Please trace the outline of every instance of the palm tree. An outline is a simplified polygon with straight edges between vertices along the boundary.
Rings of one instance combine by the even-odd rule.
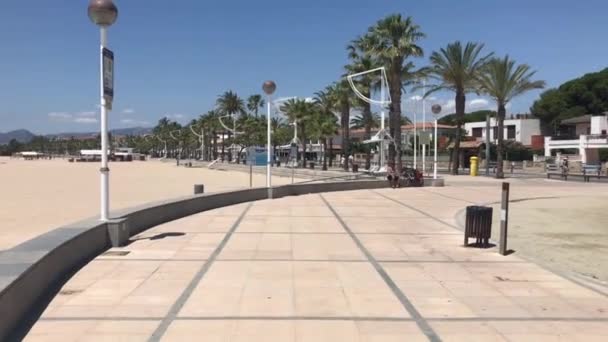
[[[272,117],[271,120],[271,131],[272,129],[271,141],[274,153],[272,162],[273,166],[276,161],[276,155],[277,147],[281,144],[289,142],[287,127],[284,121],[281,117]]]
[[[245,105],[243,100],[239,97],[237,93],[232,91],[227,91],[219,96],[216,101],[216,108],[221,115],[235,115],[237,114],[246,115]]]
[[[466,94],[472,92],[478,92],[478,78],[480,71],[493,54],[481,56],[481,51],[485,45],[469,42],[463,47],[460,41],[449,44],[446,48],[442,48],[437,52],[433,52],[430,57],[431,66],[426,71],[428,76],[439,83],[431,86],[429,91],[424,95],[426,96],[437,91],[448,90],[455,92],[456,121],[457,127],[455,142],[452,154],[452,174],[458,175],[460,146],[462,127],[465,112]]]
[[[358,73],[378,68],[380,64],[377,59],[372,58],[369,54],[365,52],[365,38],[359,37],[351,42],[347,49],[351,63],[345,66],[346,71],[350,74]],[[371,130],[374,124],[374,119],[372,115],[370,103],[359,98],[355,100],[355,106],[362,108],[362,113],[360,116],[362,126],[357,128],[365,128],[365,133],[364,137],[366,141],[371,138]],[[371,91],[379,87],[380,82],[371,78],[371,75],[367,74],[357,81],[357,87],[364,97],[371,98]],[[371,147],[365,146],[366,158],[366,163],[365,168],[369,170],[371,163]]]
[[[302,99],[290,99],[283,104],[280,109],[288,118],[292,122],[297,122],[303,146],[303,165],[305,168],[306,162],[306,152],[308,133],[307,129],[314,123],[315,104]]]
[[[342,155],[345,161],[343,166],[345,171],[348,171],[349,166],[348,163],[350,151],[350,111],[353,98],[352,97],[352,91],[347,81],[343,80],[328,87],[326,91],[339,114],[342,145]]]
[[[253,95],[251,95],[247,100],[247,109],[255,115],[255,117],[258,117],[258,113],[260,108],[264,106],[264,101],[261,95],[257,94]]]
[[[370,116],[365,116],[364,114],[360,114],[351,119],[350,126],[355,129],[362,129],[367,127],[365,126],[369,126],[371,131],[371,129],[380,127],[380,123],[381,119],[379,114],[374,113]]]
[[[329,87],[325,90],[316,92],[314,101],[318,108],[319,112],[323,115],[332,115],[336,118],[335,111],[335,102],[331,95]],[[332,167],[333,163],[333,137],[339,134],[336,132],[332,135],[327,136],[328,140],[329,150],[329,166]]]
[[[536,72],[531,70],[530,66],[525,64],[517,65],[508,55],[503,58],[493,58],[482,68],[482,72],[478,75],[479,89],[484,93],[494,99],[497,104],[498,137],[497,154],[497,169],[496,178],[504,178],[503,163],[504,137],[504,121],[506,113],[506,105],[515,97],[535,89],[541,89],[545,87],[545,81],[533,81],[532,78]]]
[[[218,134],[223,131],[221,126],[219,122],[219,115],[217,111],[211,110],[201,117],[203,122],[203,126],[206,130],[205,136],[209,139],[204,143],[207,145],[212,145],[211,151],[213,160],[218,159],[218,146],[217,142]]]
[[[327,153],[327,145],[328,139],[331,143],[333,137],[338,133],[338,128],[337,117],[331,112],[323,111],[321,107],[317,105],[318,113],[317,123],[318,127],[318,132],[320,137],[323,144],[323,163],[322,170],[327,170],[327,161],[328,157]]]
[[[411,57],[423,57],[423,49],[416,43],[426,36],[421,31],[419,26],[414,23],[411,17],[404,18],[399,14],[395,14],[382,19],[369,29],[367,34],[362,41],[362,46],[364,50],[386,67],[390,90],[391,100],[389,119],[391,135],[397,143],[389,145],[389,158],[393,163],[397,157],[397,168],[400,172],[402,161],[400,142],[401,138],[401,130],[400,126],[401,116],[401,101],[404,82],[404,73],[412,68],[412,64],[406,60]]]
[[[239,115],[246,115],[246,111],[244,101],[239,97],[237,93],[230,90],[219,96],[216,101],[216,108],[220,114],[224,116],[228,115],[232,115],[234,120]],[[222,159],[224,154],[224,139],[222,139]],[[232,132],[228,130],[228,139],[231,139]],[[229,160],[232,160],[232,155],[229,153]]]

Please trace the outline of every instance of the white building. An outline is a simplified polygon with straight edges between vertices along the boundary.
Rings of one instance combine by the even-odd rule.
[[[555,150],[574,150],[578,154],[572,155],[572,160],[579,160],[583,163],[588,164],[599,164],[599,149],[608,148],[608,116],[604,115],[593,116],[591,115],[586,115],[561,121],[561,135],[553,137],[545,137],[545,156],[550,157]]]
[[[532,136],[541,135],[540,126],[540,120],[536,119],[511,119],[509,120],[504,120],[504,130],[503,135],[505,140],[514,140],[526,146],[532,146]],[[486,124],[485,120],[480,122],[475,122],[465,123],[464,127],[468,136],[478,138],[476,139],[486,141]],[[497,140],[498,132],[497,122],[495,118],[491,118],[490,123],[490,141],[493,142]]]

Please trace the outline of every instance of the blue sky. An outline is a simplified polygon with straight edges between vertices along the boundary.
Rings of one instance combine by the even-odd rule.
[[[419,66],[426,65],[429,53],[455,40],[485,42],[487,50],[501,55],[508,54],[538,70],[537,76],[553,87],[567,80],[608,66],[607,23],[608,2],[604,0],[522,0],[500,1],[476,0],[365,0],[250,1],[190,0],[115,0],[120,12],[118,21],[109,31],[109,45],[116,55],[115,103],[109,121],[112,128],[154,124],[161,117],[166,115],[184,122],[212,108],[217,95],[228,89],[235,90],[243,97],[260,92],[260,84],[267,79],[275,79],[278,85],[277,96],[310,96],[338,78],[346,61],[345,45],[383,16],[396,12],[412,16],[428,36],[422,43],[426,57],[413,61]],[[2,53],[0,59],[0,132],[18,128],[27,128],[37,133],[98,130],[98,30],[86,16],[87,0],[2,0],[0,7],[0,38]],[[539,93],[535,92],[515,100],[509,110],[525,113]],[[494,105],[470,95],[474,109]],[[437,101],[449,107],[453,94],[439,94]],[[409,114],[420,109],[420,105],[412,101],[403,103]],[[406,94],[406,100],[414,94]]]

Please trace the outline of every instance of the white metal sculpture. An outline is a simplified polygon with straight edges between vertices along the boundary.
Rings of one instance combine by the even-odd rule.
[[[357,97],[368,103],[380,106],[381,110],[381,129],[370,139],[363,142],[363,143],[370,144],[380,143],[380,148],[379,171],[381,172],[385,171],[385,145],[384,147],[385,140],[389,140],[389,142],[395,143],[394,140],[386,130],[385,127],[385,113],[386,107],[391,104],[390,89],[386,72],[384,66],[366,71],[349,75],[347,77],[350,86]],[[374,99],[367,97],[358,90],[355,84],[355,78],[374,73],[380,73],[380,99]]]
[[[237,118],[238,120],[237,116],[235,113],[231,114],[230,114],[218,117],[220,123],[224,129],[230,132],[233,136],[233,142],[228,149],[232,151],[236,154],[239,150],[238,146],[234,143],[238,134],[242,134],[245,132],[239,132],[238,133],[236,124]],[[227,118],[225,117],[230,117],[233,122],[233,126],[234,127],[230,128],[222,121],[222,118]],[[221,138],[224,139],[225,137]],[[238,158],[238,156],[235,157]]]
[[[202,126],[201,129],[200,134],[194,130],[193,125],[189,125],[189,127],[193,135],[197,136],[201,145],[200,150],[201,148],[201,160],[205,161],[205,140],[204,129]]]

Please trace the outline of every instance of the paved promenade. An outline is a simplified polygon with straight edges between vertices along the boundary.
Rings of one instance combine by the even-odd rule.
[[[474,198],[483,201],[496,200],[500,190],[497,183],[488,181],[474,188],[370,190],[295,197],[237,205],[203,213],[156,227],[140,235],[128,247],[112,250],[87,265],[68,282],[27,336],[27,341],[315,341],[608,341],[608,296],[541,267],[514,254],[502,258],[494,249],[463,248],[456,214]]]

